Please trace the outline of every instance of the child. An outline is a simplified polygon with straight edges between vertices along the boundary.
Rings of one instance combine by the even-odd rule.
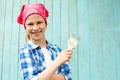
[[[48,42],[45,37],[45,33],[47,25],[47,21],[48,13],[49,13],[46,8],[45,8],[43,4],[39,3],[35,4],[29,4],[23,5],[19,15],[18,14],[17,22],[20,24],[24,25],[24,29],[26,30],[27,37],[27,41],[25,45],[19,50],[19,58],[21,66],[22,72],[23,72],[24,80],[72,80],[71,77],[71,71],[68,64],[65,62],[68,62],[72,56],[72,51],[69,49],[68,49],[61,51],[61,49],[59,47]]]

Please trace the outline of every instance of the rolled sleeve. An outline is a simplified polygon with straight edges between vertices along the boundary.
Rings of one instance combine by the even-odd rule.
[[[69,66],[68,63],[66,63],[64,64],[58,68],[58,74],[60,74],[64,76],[65,76],[66,80],[72,80],[71,75],[71,71]]]

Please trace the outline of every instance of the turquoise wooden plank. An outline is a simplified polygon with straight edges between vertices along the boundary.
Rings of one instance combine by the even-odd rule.
[[[89,64],[90,73],[89,78],[91,80],[104,80],[104,76],[103,71],[104,66],[103,61],[104,63],[103,59],[102,44],[102,39],[101,35],[102,36],[101,34],[102,30],[101,26],[103,26],[102,23],[103,17],[104,19],[103,14],[103,0],[89,0],[88,3],[89,7],[88,5],[89,13],[88,11],[89,15],[89,61],[90,59]]]
[[[6,9],[5,7],[6,12],[4,16],[5,16],[5,20],[4,24],[5,28],[4,31],[5,31],[4,36],[4,40],[3,44],[4,42],[3,49],[3,67],[2,76],[2,80],[9,80],[10,76],[9,77],[10,73],[9,75],[10,71],[10,62],[11,48],[11,31],[12,23],[11,25],[12,21],[11,18],[12,20],[12,5],[13,1],[11,0],[10,2],[7,0],[6,0],[5,5],[6,3]]]
[[[119,77],[120,73],[120,62],[119,64],[120,58],[120,36],[119,38],[120,34],[120,21],[119,23],[120,19],[120,7],[119,9],[120,5],[119,3],[120,1],[118,0],[113,0],[114,10],[114,21],[115,35],[115,44],[116,44],[115,48],[115,52],[116,56],[115,54],[116,58],[116,63],[117,67],[116,65],[117,74],[116,72],[117,76],[116,74],[117,80],[120,80],[120,75]]]
[[[115,51],[113,50],[115,46],[115,42],[112,40],[110,40],[111,38],[110,34],[111,36],[111,32],[108,33],[104,32],[103,36],[104,34],[103,39],[103,45],[104,43],[103,47],[104,59],[104,79],[114,80],[118,80],[116,78],[117,73],[116,75],[116,68],[115,55],[114,56]],[[107,37],[106,38],[106,36],[107,36]],[[109,41],[108,42],[108,40],[109,40]]]
[[[45,1],[45,6],[49,12],[49,15],[47,19],[47,24],[48,22],[47,26],[46,33],[45,32],[46,38],[49,42],[52,42],[52,33],[53,29],[52,31],[53,21],[53,13],[52,15],[53,9],[53,4],[52,0],[48,1]]]
[[[68,4],[69,2],[69,35],[72,34],[77,34],[77,28],[78,30],[77,23],[77,0],[69,0]],[[73,80],[78,80],[78,53],[76,48],[74,51],[73,49],[73,53],[72,58],[70,64],[72,71],[72,76]]]
[[[80,35],[80,40],[78,46],[78,55],[77,53],[78,57],[78,74],[77,72],[78,76],[78,80],[90,80],[89,77],[90,79],[89,73],[90,69],[89,64],[90,57],[89,59],[89,50],[90,52],[89,47],[89,35],[90,37],[89,32],[90,32],[89,29],[89,24],[88,20],[89,22],[88,18],[89,20],[88,16],[89,18],[88,13],[88,1],[86,0],[78,0],[78,5],[77,3],[78,7],[77,6],[78,13],[78,17],[77,15],[78,19],[77,17],[78,28],[77,32],[78,30],[78,33],[79,37]]]
[[[68,48],[67,44],[68,38],[69,27],[68,24],[68,8],[69,10],[68,0],[61,0],[61,40],[60,38],[61,43],[61,47],[64,49]]]
[[[20,26],[20,30],[19,41],[19,45],[20,43],[19,48],[21,48],[26,42],[26,38],[25,40],[26,32],[23,26],[21,24]]]
[[[0,3],[0,12],[1,10],[0,15],[0,33],[1,31],[0,36],[0,79],[2,79],[2,74],[3,70],[2,72],[3,68],[3,49],[4,35],[4,21],[5,7],[5,0],[1,0]]]
[[[18,71],[20,71],[18,68],[18,54],[19,42],[18,44],[19,36],[19,26],[17,22],[16,21],[17,17],[15,17],[19,15],[17,14],[19,11],[20,5],[20,1],[16,1],[16,0],[13,2],[12,10],[13,8],[12,13],[12,25],[11,30],[12,28],[11,33],[12,37],[11,35],[12,39],[11,40],[11,48],[10,63],[10,79],[8,80],[18,80],[18,76],[22,76],[18,74]],[[17,5],[19,6],[16,6]]]
[[[20,65],[18,63],[18,71],[17,78],[18,76],[17,80],[23,80],[23,74],[22,76]]]
[[[53,43],[58,44],[56,45],[60,46],[60,31],[61,33],[60,24],[60,0],[53,0],[53,25],[52,38]]]
[[[114,20],[113,13],[113,4],[112,0],[108,0],[104,1],[104,17],[105,17],[107,18],[104,18],[103,23],[104,24],[102,36],[103,36],[103,52],[104,56],[103,54],[104,60],[104,79],[107,80],[105,79],[113,80],[117,80],[116,77],[117,73],[116,75],[116,67],[115,54],[116,56],[115,51],[115,39],[114,41],[115,37],[115,34],[113,20]]]

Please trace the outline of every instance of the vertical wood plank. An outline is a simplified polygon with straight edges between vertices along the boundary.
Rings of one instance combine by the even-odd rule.
[[[113,0],[114,12],[114,21],[115,35],[115,52],[114,52],[116,60],[116,80],[120,80],[120,75],[119,77],[120,73],[120,62],[119,64],[120,58],[120,36],[119,38],[120,34],[120,7],[119,9],[120,5],[120,0]]]
[[[89,34],[90,30],[89,32],[89,27],[88,16],[89,18],[88,13],[89,13],[88,10],[88,0],[78,0],[78,6],[77,7],[78,13],[77,17],[79,18],[77,19],[78,25],[78,35],[80,36],[80,40],[78,46],[78,55],[77,53],[78,57],[78,74],[77,72],[78,76],[78,80],[90,80],[89,77],[90,79],[89,74],[89,69],[90,71],[89,64],[89,37],[90,35]]]
[[[60,22],[60,14],[61,16],[60,11],[60,0],[53,0],[53,25],[52,38],[53,40],[52,41],[59,46],[60,46],[60,31],[61,33],[60,25],[61,27]]]
[[[104,80],[108,79],[111,80],[117,80],[116,77],[117,73],[116,75],[116,67],[115,54],[116,56],[115,52],[116,54],[115,49],[115,33],[113,20],[114,20],[113,12],[114,14],[113,10],[114,6],[113,8],[113,0],[105,0],[104,3],[104,10],[103,8],[104,13],[103,16],[105,17],[103,21],[104,26],[102,27],[103,29],[103,34],[102,32],[103,40],[103,51],[104,65]]]
[[[5,16],[4,18],[5,10],[5,0],[1,0],[0,3],[0,12],[1,10],[0,15],[0,33],[1,31],[0,36],[1,36],[0,39],[0,79],[2,79],[2,77],[3,73],[2,75],[3,69],[3,49],[4,35],[4,24]]]
[[[10,1],[10,2],[7,0],[6,1],[5,5],[6,4],[5,12],[6,11],[4,15],[5,17],[4,27],[5,26],[4,32],[5,31],[4,36],[4,40],[3,44],[4,42],[3,55],[3,69],[2,76],[2,80],[9,80],[10,76],[10,62],[11,48],[11,34],[12,20],[11,21],[12,17],[12,8],[13,0]]]
[[[89,14],[89,54],[90,52],[89,59],[90,61],[89,62],[90,68],[89,66],[90,70],[90,76],[89,76],[90,78],[88,79],[93,80],[104,80],[103,77],[104,76],[103,73],[103,69],[104,65],[103,62],[104,62],[103,60],[102,43],[103,45],[102,40],[102,36],[101,34],[102,30],[101,26],[104,26],[102,25],[103,15],[102,17],[103,13],[103,0],[88,0]]]
[[[69,0],[69,36],[71,34],[75,34],[76,36],[77,32],[77,28],[78,30],[77,23],[77,0]],[[73,50],[73,55],[70,63],[72,71],[72,76],[73,80],[78,80],[78,56],[77,49]]]
[[[60,39],[61,43],[61,47],[64,49],[66,49],[68,46],[67,47],[68,35],[69,30],[68,25],[68,8],[69,10],[68,0],[61,0],[61,41]]]
[[[49,11],[49,15],[47,19],[47,27],[45,35],[46,33],[46,39],[50,42],[52,42],[52,34],[53,28],[52,30],[53,26],[52,28],[53,24],[53,13],[52,15],[53,11],[53,4],[52,0],[48,1],[45,1],[45,5],[48,11]]]
[[[16,23],[17,17],[15,17],[19,15],[17,14],[19,11],[20,6],[20,2],[15,0],[14,1],[12,7],[13,11],[12,9],[12,25],[11,30],[12,28],[11,33],[12,37],[11,35],[12,39],[11,40],[11,52],[10,59],[11,57],[10,62],[10,79],[8,80],[18,80],[18,76],[22,76],[17,73],[21,70],[18,69],[19,62],[18,64],[18,53],[19,43],[18,45],[19,37],[19,26],[17,22]],[[17,5],[19,6],[16,6]]]

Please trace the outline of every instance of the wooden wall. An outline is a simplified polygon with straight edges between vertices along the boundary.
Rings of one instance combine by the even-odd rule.
[[[58,44],[63,49],[67,48],[67,41],[69,37],[70,34],[74,34],[78,36],[80,36],[80,40],[79,44],[77,48],[73,50],[73,56],[70,62],[70,65],[72,70],[72,74],[73,80],[120,80],[120,0],[0,0],[0,80],[22,80],[18,61],[18,51],[22,46],[25,42],[25,31],[23,27],[16,22],[17,15],[19,14],[20,10],[22,4],[25,4],[41,2],[46,6],[49,11],[48,25],[46,33],[47,39],[52,43]]]

